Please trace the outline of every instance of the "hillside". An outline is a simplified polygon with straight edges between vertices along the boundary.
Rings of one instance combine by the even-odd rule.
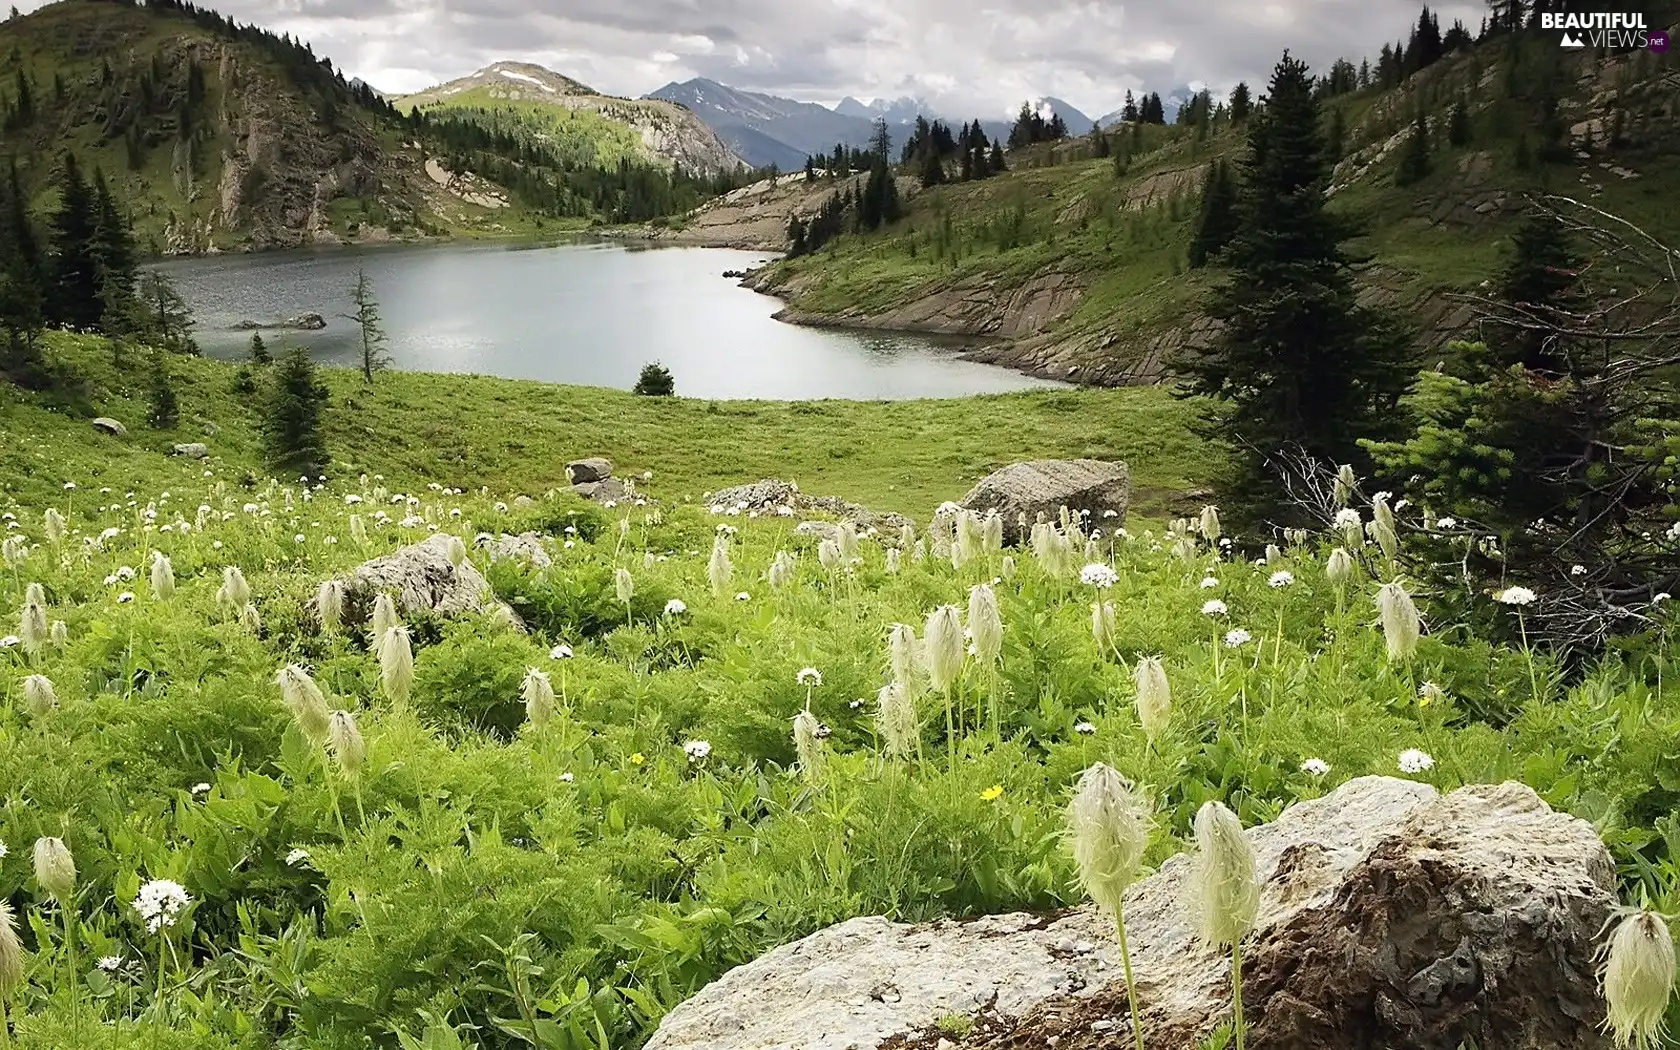
[[[1010,172],[981,181],[937,186],[915,196],[905,219],[875,234],[843,236],[814,255],[777,264],[754,275],[752,285],[790,300],[789,320],[996,337],[992,360],[1041,375],[1110,384],[1153,381],[1167,355],[1210,331],[1198,305],[1218,269],[1189,271],[1185,256],[1207,167],[1215,158],[1240,159],[1243,131],[1223,121],[1202,132],[1179,125],[1110,133],[1108,159],[1088,137],[1010,152]],[[1466,317],[1445,295],[1477,285],[1498,269],[1504,237],[1522,211],[1525,191],[1575,192],[1673,242],[1680,237],[1680,215],[1667,203],[1680,198],[1680,137],[1669,60],[1646,51],[1617,55],[1561,51],[1549,37],[1529,41],[1513,54],[1502,42],[1452,54],[1390,91],[1373,86],[1326,101],[1326,121],[1342,120],[1345,146],[1332,188],[1334,208],[1363,224],[1366,234],[1352,242],[1368,294],[1398,306],[1421,326],[1429,343],[1441,343]],[[1415,186],[1395,185],[1400,150],[1418,106],[1429,115],[1433,170]],[[1470,115],[1468,141],[1460,147],[1446,142],[1449,111],[1461,96]],[[1555,94],[1556,156],[1546,157],[1540,107]]]
[[[8,117],[0,134],[0,152],[17,158],[24,186],[41,210],[57,198],[52,180],[62,152],[75,151],[85,169],[100,168],[133,218],[143,248],[153,253],[188,253],[459,236],[509,236],[586,224],[597,219],[642,220],[691,207],[715,191],[655,166],[611,170],[496,137],[460,121],[404,119],[366,84],[352,85],[303,44],[167,0],[139,6],[114,0],[63,0],[0,24],[0,103]]]
[[[392,100],[401,114],[414,109],[463,113],[500,114],[528,124],[552,143],[556,153],[574,163],[611,167],[626,159],[647,163],[675,164],[703,176],[735,171],[746,164],[710,128],[681,106],[655,99],[632,100],[603,95],[578,82],[536,65],[499,61],[472,74],[418,93]]]
[[[1486,835],[1464,836],[1451,811],[1413,822],[1362,815],[1383,850],[1331,903],[1324,879],[1354,863],[1316,839],[1250,863],[1267,896],[1243,988],[1259,1027],[1324,1001],[1267,953],[1284,941],[1333,966],[1359,929],[1389,947],[1391,982],[1332,1000],[1313,1028],[1438,1020],[1497,1046],[1513,956],[1474,952],[1491,936],[1524,939],[1578,1006],[1544,1013],[1556,1046],[1598,1046],[1602,1011],[1589,960],[1612,901],[1673,911],[1680,713],[1668,641],[1673,605],[1601,663],[1575,667],[1518,639],[1521,609],[1466,623],[1437,595],[1417,596],[1427,630],[1398,655],[1373,615],[1390,570],[1375,544],[1305,532],[1255,565],[1183,523],[1163,532],[1159,493],[1209,465],[1184,426],[1194,407],[1157,390],[1067,391],[912,404],[718,404],[465,377],[325,372],[329,467],[313,479],[264,467],[259,433],[270,375],[241,388],[235,367],[192,357],[170,361],[182,423],[161,431],[143,423],[153,372],[141,356],[96,338],[50,333],[48,352],[83,381],[45,397],[0,384],[0,608],[0,826],[7,1044],[20,1050],[231,1050],[294,1045],[320,1050],[633,1050],[700,989],[774,947],[858,916],[917,921],[1033,911],[1017,928],[1039,930],[1087,898],[1065,835],[1069,796],[1095,762],[1122,771],[1135,872],[1183,870],[1197,813],[1217,801],[1249,830],[1353,780],[1420,798],[1484,782]],[[928,517],[994,466],[1035,455],[1123,457],[1141,489],[1129,516],[1045,527],[1043,543],[1004,551],[975,518],[937,529]],[[1062,945],[1025,986],[1080,992],[1064,1046],[1113,1047],[1126,1021],[1113,924],[1105,920]],[[1150,1006],[1213,994],[1209,1016],[1148,1046],[1221,1048],[1230,957],[1189,943],[1186,917],[1129,897],[1138,930],[1174,921],[1173,982],[1141,952],[1141,992]],[[767,473],[915,517],[910,534],[803,525],[785,495],[712,494]],[[953,1048],[995,1046],[991,1003],[968,986],[913,1023]],[[633,486],[619,502],[588,503],[564,487],[566,462],[604,454]],[[819,957],[800,962],[811,982],[772,985],[777,1005],[811,985],[857,1019],[868,994]],[[1482,907],[1514,869],[1543,876],[1515,905]],[[748,1002],[698,1046],[746,1047]],[[1258,1029],[1253,1046],[1300,1046],[1298,1030]],[[1549,919],[1592,889],[1566,940]],[[1319,924],[1272,925],[1285,897]],[[1340,583],[1324,567],[1338,544],[1356,550]],[[910,1002],[928,984],[911,964],[895,975]],[[1405,506],[1394,511],[1408,538],[1426,525]],[[121,438],[91,425],[94,413],[126,422]],[[180,441],[202,442],[204,458],[167,454]],[[1045,1046],[1043,1030],[1024,1029],[1016,1046]],[[1450,996],[1424,978],[1451,967]]]

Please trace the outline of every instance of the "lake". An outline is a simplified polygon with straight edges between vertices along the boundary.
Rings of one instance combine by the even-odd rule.
[[[900,399],[946,397],[1063,385],[960,359],[953,344],[911,335],[808,328],[780,323],[771,317],[783,304],[721,275],[772,259],[765,253],[703,248],[647,248],[593,242],[543,246],[469,245],[318,250],[176,259],[157,264],[172,277],[197,316],[196,338],[207,356],[237,360],[247,355],[251,334],[233,327],[245,319],[266,323],[307,313],[325,316],[329,327],[317,332],[264,331],[268,346],[305,345],[320,363],[357,367],[361,349],[348,298],[359,266],[365,268],[380,304],[394,368],[472,374],[631,389],[644,363],[658,359],[674,373],[678,395],[714,399]]]

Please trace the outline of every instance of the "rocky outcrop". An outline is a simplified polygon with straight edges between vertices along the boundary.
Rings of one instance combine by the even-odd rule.
[[[1350,1048],[1425,1050],[1473,1045],[1489,1050],[1595,1050],[1605,1046],[1592,963],[1595,939],[1613,903],[1614,868],[1591,825],[1552,810],[1529,789],[1517,784],[1471,786],[1443,796],[1426,784],[1369,776],[1286,810],[1275,822],[1247,830],[1263,883],[1257,926],[1243,952],[1247,1045],[1259,1050]],[[910,926],[878,918],[855,919],[789,944],[727,974],[667,1016],[646,1050],[865,1050],[942,1044],[1015,1050],[1108,1050],[1129,1041],[1130,1017],[1111,923],[1087,907],[1058,916],[1011,915]],[[1185,898],[1191,858],[1180,854],[1129,891],[1125,906],[1146,1046],[1189,1049],[1229,1017],[1229,956],[1201,945]]]
[[[612,476],[612,464],[606,457],[591,457],[568,463],[566,469],[568,480],[574,493],[585,499],[604,504],[613,504],[634,496],[633,485]]]
[[[317,313],[306,313],[272,322],[261,322],[249,320],[243,320],[232,326],[234,330],[245,331],[280,330],[313,331],[324,330],[327,325],[325,318]]]
[[[606,457],[592,457],[568,463],[565,467],[569,483],[574,485],[602,481],[612,476],[612,464]]]
[[[348,622],[365,622],[377,593],[390,593],[401,616],[420,614],[451,617],[499,611],[517,626],[519,621],[510,608],[494,598],[483,575],[467,560],[456,568],[448,558],[450,536],[438,533],[421,542],[364,563],[343,580]]]
[[[174,455],[195,459],[204,459],[209,457],[209,451],[207,445],[200,442],[192,442],[188,443],[176,443],[171,450]]]
[[[516,536],[504,534],[499,536],[481,535],[476,539],[475,546],[487,552],[492,561],[506,558],[524,562],[532,568],[540,569],[549,567],[553,562],[543,543],[543,536],[534,532],[527,532]]]
[[[1063,507],[1073,514],[1085,513],[1089,526],[1110,530],[1124,525],[1130,499],[1130,472],[1126,464],[1087,459],[1075,460],[1041,460],[1012,464],[985,477],[960,502],[961,506],[983,514],[995,511],[1002,517],[1005,543],[1020,544],[1028,538],[1020,523],[1024,519],[1028,530],[1041,514],[1048,520],[1055,520]]]
[[[1081,277],[1056,269],[1047,269],[1023,281],[997,274],[973,273],[935,282],[906,297],[902,303],[883,310],[850,309],[838,312],[816,312],[790,308],[776,313],[777,319],[796,324],[874,329],[1016,340],[1042,334],[1074,312],[1085,294]],[[748,278],[747,285],[761,291],[798,298],[805,278],[786,283],[785,276],[766,271]]]
[[[121,437],[126,436],[126,428],[120,421],[107,417],[97,417],[90,422],[94,428],[112,436]]]
[[[795,483],[774,479],[765,479],[757,482],[707,494],[706,502],[715,509],[777,514],[784,507],[793,512],[815,512],[828,514],[853,523],[862,529],[873,529],[882,534],[897,534],[905,524],[913,524],[907,516],[890,512],[877,512],[863,506],[834,497],[817,496],[801,493]],[[822,538],[827,535],[826,530],[808,527],[804,533]],[[805,523],[815,526],[823,523]]]

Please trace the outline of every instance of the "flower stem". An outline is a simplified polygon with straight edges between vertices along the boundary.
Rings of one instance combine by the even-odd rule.
[[[1241,963],[1242,959],[1240,941],[1232,944],[1232,986],[1235,1050],[1243,1050],[1245,1034],[1241,985]]]
[[[1121,949],[1124,975],[1133,1030],[1137,1050],[1144,1050],[1144,1046],[1136,987],[1129,950],[1123,913],[1117,911],[1116,918],[1117,931]]]

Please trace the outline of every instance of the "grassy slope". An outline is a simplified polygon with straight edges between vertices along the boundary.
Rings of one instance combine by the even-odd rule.
[[[1207,467],[1185,428],[1198,409],[1161,391],[1062,391],[914,402],[725,402],[645,398],[609,389],[559,386],[502,379],[394,372],[381,375],[373,392],[367,393],[357,372],[322,370],[333,393],[328,445],[348,473],[383,471],[398,485],[431,479],[456,486],[536,493],[564,482],[564,463],[591,454],[606,454],[624,470],[680,479],[688,494],[769,477],[793,478],[805,489],[924,519],[944,500],[959,498],[978,477],[1015,460],[1048,457],[1114,458],[1132,462],[1139,511],[1159,517],[1175,497],[1205,482]],[[51,412],[7,394],[2,425],[32,441],[0,440],[0,506],[10,497],[37,503],[65,480],[127,488],[137,486],[159,452],[180,441],[206,440],[227,469],[257,469],[254,410],[231,392],[232,366],[201,359],[173,359],[183,422],[177,432],[154,432],[144,426],[146,388],[137,361],[117,369],[103,340],[54,335],[52,349],[88,375],[100,394],[71,412]],[[119,418],[131,428],[127,441],[92,441],[85,416],[94,412]],[[199,420],[212,421],[222,434],[203,439]]]
[[[872,717],[889,623],[915,623],[1005,570],[995,554],[958,572],[943,558],[890,571],[876,543],[841,587],[781,519],[715,518],[681,498],[713,482],[789,471],[855,498],[916,510],[962,489],[969,466],[1025,439],[1002,431],[1032,423],[1057,452],[1155,427],[1133,462],[1157,480],[1191,469],[1195,449],[1135,406],[1161,405],[1155,392],[1037,394],[933,406],[754,406],[766,431],[694,404],[512,383],[389,375],[358,416],[335,406],[334,444],[411,501],[344,474],[314,494],[240,475],[255,462],[249,417],[221,393],[229,368],[183,361],[183,411],[219,420],[210,463],[165,459],[169,436],[138,426],[133,377],[100,363],[103,345],[78,339],[54,346],[104,388],[94,406],[130,420],[131,438],[113,442],[5,387],[0,410],[0,504],[32,546],[0,579],[0,608],[17,609],[26,582],[40,581],[69,642],[33,657],[0,648],[0,893],[20,911],[29,971],[9,1006],[18,1049],[221,1050],[292,1044],[318,1050],[389,1048],[395,1027],[417,1036],[427,1016],[479,1026],[467,1045],[522,1047],[489,1019],[513,1017],[507,967],[523,953],[535,967],[531,1010],[558,1027],[550,1046],[633,1048],[673,1005],[730,967],[801,934],[861,913],[920,918],[1066,906],[1082,898],[1058,832],[1069,787],[1091,761],[1107,761],[1149,788],[1157,814],[1146,860],[1153,866],[1185,848],[1191,816],[1206,799],[1225,799],[1250,826],[1364,773],[1395,775],[1402,750],[1425,749],[1435,761],[1419,778],[1440,787],[1520,779],[1556,807],[1597,823],[1619,864],[1624,899],[1674,874],[1680,702],[1649,638],[1564,689],[1488,629],[1434,620],[1412,666],[1397,673],[1371,620],[1376,580],[1362,574],[1345,601],[1322,580],[1328,536],[1283,555],[1296,583],[1269,587],[1274,566],[1172,556],[1149,534],[1088,554],[1118,567],[1116,660],[1090,638],[1090,588],[1047,576],[1029,555],[997,590],[1005,631],[1000,675],[971,671],[961,689],[962,759],[948,764],[940,698],[922,698],[923,761],[880,765]],[[308,604],[318,582],[429,533],[558,529],[568,519],[586,525],[574,546],[549,541],[557,567],[540,575],[473,556],[534,632],[519,636],[489,617],[410,619],[418,649],[411,701],[392,701],[360,631],[322,633]],[[523,510],[496,505],[553,480],[567,455],[597,450],[656,473],[644,492],[666,508],[659,525],[628,505],[606,513],[560,498]],[[273,677],[289,662],[308,664],[333,706],[355,711],[369,756],[352,782],[290,728]],[[78,860],[79,966],[54,949],[59,916],[29,875],[29,844],[37,835],[63,836]],[[196,902],[175,930],[162,1009],[151,1007],[159,946],[129,908],[143,879],[176,879]],[[1173,686],[1172,718],[1159,739],[1147,744],[1132,709],[1129,663],[1161,653]],[[788,720],[806,706],[828,725],[829,780],[815,791],[794,772]],[[519,683],[529,667],[546,668],[561,700],[546,729],[525,725]],[[216,591],[228,566],[246,573],[262,625],[253,629],[217,611]],[[719,524],[732,526],[733,578],[714,596],[705,558]],[[31,714],[21,691],[31,672],[54,682],[57,709]],[[177,592],[157,599],[146,581],[152,549],[170,556]],[[770,559],[788,548],[800,552],[796,577],[778,592],[763,583]],[[72,534],[63,549],[42,544],[46,507],[66,509]],[[1231,616],[1216,625],[1200,612],[1210,572]],[[615,567],[636,579],[630,627],[613,592]],[[940,424],[888,443],[892,419]],[[843,442],[864,447],[869,462],[828,458]],[[356,390],[352,375],[332,375],[336,406]],[[1234,625],[1255,638],[1230,650],[1216,636]],[[1447,697],[1422,706],[1414,688],[1439,682]],[[369,523],[366,548],[354,543],[349,514]],[[682,747],[696,738],[712,746],[699,764]],[[974,731],[975,705],[1003,720]],[[821,670],[821,687],[795,682],[805,666]],[[687,614],[661,617],[667,599],[682,598]],[[120,955],[114,977],[87,962]],[[423,1046],[456,1046],[440,1029]]]
[[[448,112],[452,110],[480,110],[506,119],[549,144],[556,155],[574,164],[613,168],[624,160],[642,163],[670,163],[642,147],[640,135],[627,125],[609,119],[590,109],[576,109],[555,103],[507,98],[488,88],[476,88],[456,93],[438,101],[427,101],[428,95],[412,96],[396,100],[399,111],[405,113],[415,105],[427,112]]]
[[[1106,159],[1092,159],[1088,141],[1011,153],[1012,172],[982,182],[936,187],[917,194],[904,221],[876,235],[844,237],[816,255],[779,264],[772,279],[797,310],[815,313],[884,313],[963,280],[988,282],[1000,299],[1038,275],[1058,271],[1076,275],[1087,291],[1077,308],[1051,330],[1058,340],[1098,346],[1096,353],[1141,358],[1156,335],[1192,324],[1216,270],[1187,272],[1184,251],[1192,231],[1201,167],[1218,157],[1239,159],[1245,147],[1240,129],[1223,128],[1199,143],[1187,128],[1152,128],[1124,176]],[[1371,89],[1336,100],[1348,129],[1347,155],[1370,152],[1407,122],[1420,101],[1438,122],[1433,172],[1422,183],[1401,189],[1392,182],[1400,151],[1373,165],[1352,161],[1337,176],[1348,183],[1332,207],[1361,223],[1368,232],[1348,245],[1353,254],[1371,257],[1390,300],[1428,325],[1444,313],[1442,293],[1468,288],[1496,272],[1513,213],[1479,216],[1463,205],[1502,189],[1514,198],[1529,190],[1583,194],[1673,242],[1680,241],[1680,217],[1663,203],[1680,197],[1680,165],[1675,164],[1672,116],[1635,133],[1636,145],[1544,170],[1518,168],[1515,157],[1518,134],[1535,135],[1526,116],[1500,95],[1501,51],[1490,47],[1474,56],[1457,56],[1419,75],[1396,93]],[[1641,68],[1626,67],[1584,87],[1569,76],[1563,86],[1578,102],[1604,89],[1654,82],[1659,68],[1648,54]],[[1444,140],[1446,114],[1459,91],[1472,103],[1473,138],[1467,147],[1453,150]],[[1636,170],[1640,178],[1626,180],[1604,170],[1607,163]],[[1585,110],[1566,110],[1566,122],[1585,119]],[[1183,199],[1170,201],[1175,180]],[[1013,225],[1019,237],[1001,233]]]

